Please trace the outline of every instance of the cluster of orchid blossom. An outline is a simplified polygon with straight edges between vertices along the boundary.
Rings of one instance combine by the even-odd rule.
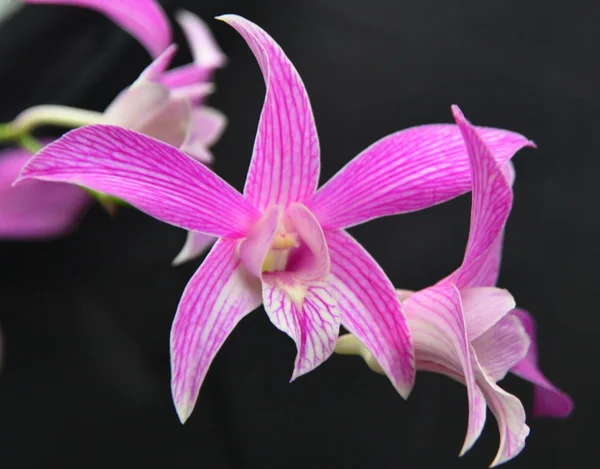
[[[65,233],[72,229],[93,196],[107,206],[124,202],[164,222],[188,230],[189,236],[175,263],[198,257],[216,238],[216,242],[183,292],[171,331],[172,394],[181,422],[190,416],[210,364],[237,322],[262,304],[272,324],[295,340],[297,351],[292,380],[312,370],[335,353],[362,356],[372,370],[386,375],[402,397],[408,398],[418,370],[438,372],[463,383],[467,387],[469,411],[467,435],[461,455],[473,445],[483,430],[488,405],[496,418],[500,433],[500,447],[492,466],[510,460],[522,450],[529,431],[522,402],[497,384],[509,371],[534,384],[534,415],[564,417],[572,412],[572,400],[548,381],[538,368],[534,321],[526,311],[518,308],[510,292],[496,287],[505,224],[512,206],[515,173],[510,160],[519,149],[534,144],[516,132],[470,125],[456,105],[451,108],[456,124],[421,125],[388,135],[365,149],[318,190],[320,156],[318,136],[307,93],[300,76],[278,44],[256,24],[234,14],[218,17],[239,32],[255,55],[266,83],[266,93],[243,195],[207,167],[212,158],[208,148],[221,134],[226,120],[219,112],[203,105],[214,70],[226,62],[205,24],[188,11],[176,16],[190,43],[195,62],[167,71],[175,50],[167,17],[156,1],[24,0],[28,3],[70,4],[99,10],[137,38],[155,59],[102,113],[56,106],[35,106],[0,128],[0,140],[18,142],[25,149],[8,151],[0,156],[0,236],[7,238],[41,238]],[[471,226],[463,262],[458,269],[434,285],[415,292],[396,289],[376,261],[345,229],[375,218],[411,212],[444,202],[472,191]],[[40,123],[77,128],[43,147],[29,133]],[[342,324],[350,333],[338,336]]]

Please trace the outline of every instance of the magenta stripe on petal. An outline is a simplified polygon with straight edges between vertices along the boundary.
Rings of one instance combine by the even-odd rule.
[[[374,218],[420,210],[449,200],[469,191],[471,187],[471,171],[465,146],[458,127],[454,125],[435,124],[415,127],[400,131],[383,138],[369,147],[351,161],[317,192],[312,200],[306,204],[315,214],[325,229],[340,229],[363,223]],[[525,146],[532,146],[531,142],[521,135],[504,130],[482,127],[477,130],[500,164],[506,162],[519,150]]]
[[[200,388],[212,361],[230,333],[241,319],[261,304],[260,284],[258,279],[249,276],[240,263],[236,253],[237,242],[233,240],[219,240],[187,285],[181,299],[171,330],[171,356],[172,390],[174,402],[181,421],[185,422],[193,410]]]
[[[73,130],[57,141],[49,145],[31,159],[22,172],[20,179],[36,179],[77,184],[94,190],[121,198],[159,220],[190,230],[218,236],[238,238],[244,236],[247,230],[258,217],[257,211],[234,189],[205,166],[170,145],[135,132],[112,126],[95,125]]]
[[[170,24],[158,1],[152,0],[23,0],[24,3],[37,4],[69,5],[93,9],[105,15],[123,29],[127,31],[143,45],[154,58],[160,55],[170,44],[172,34]]]
[[[263,279],[263,300],[265,311],[274,325],[293,339],[297,347],[297,356],[295,362],[292,380],[311,371],[324,362],[333,352],[339,334],[340,322],[340,312],[337,304],[330,292],[326,283],[318,282],[297,284],[291,275],[283,279],[277,274],[264,274]]]
[[[318,137],[308,96],[303,83],[295,68],[275,41],[261,28],[247,20],[235,15],[226,15],[218,18],[233,26],[244,38],[252,50],[262,71],[266,85],[266,95],[260,119],[251,162],[244,192],[250,201],[261,210],[272,204],[278,204],[284,207],[294,202],[302,202],[314,193],[318,183],[320,166]]]
[[[413,348],[410,332],[398,297],[393,286],[381,268],[362,246],[345,232],[325,232],[331,259],[331,274],[327,281],[331,292],[340,309],[342,324],[367,347],[400,394],[407,399],[414,383],[415,371]]]

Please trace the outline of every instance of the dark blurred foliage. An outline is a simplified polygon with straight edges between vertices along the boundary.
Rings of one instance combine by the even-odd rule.
[[[314,372],[289,385],[295,351],[292,341],[273,327],[260,309],[242,322],[214,361],[192,417],[184,427],[178,421],[169,395],[169,328],[181,292],[200,261],[178,268],[169,267],[186,234],[129,209],[112,219],[95,206],[72,236],[55,242],[0,243],[0,317],[6,341],[5,367],[0,382],[0,465],[5,468],[327,468],[484,468],[493,459],[499,438],[492,414],[480,441],[464,458],[458,458],[467,423],[466,389],[446,378],[422,373],[409,401],[403,401],[385,379],[370,372],[360,359],[335,356]],[[575,398],[575,412],[569,420],[529,420],[532,431],[525,450],[508,468],[592,468],[600,415],[597,397],[599,305],[598,198],[600,103],[600,63],[598,57],[600,15],[592,2],[439,0],[164,1],[162,2],[170,15],[181,6],[207,19],[231,63],[216,76],[218,89],[210,103],[230,116],[230,126],[216,149],[215,170],[239,189],[243,185],[264,93],[260,72],[245,42],[228,26],[211,19],[219,13],[240,13],[259,24],[276,38],[299,70],[310,93],[321,137],[323,182],[368,144],[393,131],[421,123],[451,122],[449,104],[458,103],[473,123],[515,129],[538,142],[538,150],[524,150],[515,159],[517,174],[515,207],[508,225],[501,282],[539,322],[541,362],[547,376]],[[102,110],[123,87],[132,82],[150,59],[142,47],[100,15],[71,7],[25,7],[0,26],[0,119],[10,120],[24,107],[40,103],[58,103]],[[429,285],[454,269],[460,261],[468,230],[470,198],[465,198],[416,214],[379,220],[352,230],[399,287],[415,289]],[[503,383],[531,408],[531,387],[516,378]],[[189,61],[189,51],[184,47],[176,62]],[[178,28],[176,41],[185,43]]]

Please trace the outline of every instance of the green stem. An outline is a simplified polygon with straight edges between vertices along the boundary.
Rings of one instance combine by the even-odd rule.
[[[43,145],[35,138],[28,134],[24,134],[16,137],[16,143],[21,147],[31,152],[32,153],[36,153],[42,149]]]

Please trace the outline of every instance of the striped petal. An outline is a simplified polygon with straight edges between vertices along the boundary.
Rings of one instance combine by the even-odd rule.
[[[330,290],[340,309],[342,324],[367,347],[397,390],[404,398],[408,397],[414,383],[415,367],[412,341],[402,306],[390,281],[377,263],[360,244],[345,232],[325,232],[331,259],[331,273],[327,280]]]
[[[572,399],[549,381],[540,370],[538,363],[537,342],[535,322],[531,316],[527,311],[520,309],[515,309],[511,314],[519,319],[531,341],[531,344],[526,356],[518,363],[513,367],[511,371],[518,376],[534,384],[534,392],[533,415],[535,416],[560,418],[569,416],[573,410],[574,405]]]
[[[324,229],[340,229],[360,224],[375,218],[420,210],[449,200],[467,192],[471,189],[471,173],[468,156],[458,127],[454,125],[435,124],[410,128],[390,135],[373,144],[350,162],[319,190],[307,205],[319,219]],[[534,145],[521,135],[504,130],[488,128],[478,128],[479,133],[500,164],[507,162],[520,148]]]
[[[91,203],[90,197],[80,188],[67,184],[38,181],[27,181],[15,187],[10,187],[25,164],[33,156],[30,152],[20,149],[11,149],[0,152],[0,239],[31,239],[50,238],[68,234],[75,228],[85,210]]]
[[[244,192],[250,202],[260,209],[264,209],[271,204],[278,204],[285,208],[293,202],[302,202],[313,194],[317,186],[320,168],[318,136],[308,96],[303,83],[295,68],[275,41],[259,27],[243,18],[233,15],[218,17],[236,29],[244,38],[253,52],[261,68],[266,85],[266,95],[260,119],[252,157]]]
[[[507,290],[493,287],[479,287],[460,290],[469,341],[475,340],[491,328],[509,313],[515,306],[515,301],[513,297]]]
[[[246,273],[236,254],[237,241],[232,240],[218,240],[207,257],[187,285],[180,302],[171,331],[171,365],[173,398],[180,420],[185,422],[193,410],[201,386],[211,363],[228,336],[240,320],[260,305],[261,301],[259,281]]]
[[[504,174],[494,155],[477,129],[466,120],[458,107],[453,105],[452,110],[465,144],[471,167],[473,185],[470,230],[466,251],[461,267],[452,275],[452,279],[460,289],[479,284],[479,275],[482,268],[482,262],[490,262],[487,256],[492,248],[498,249],[498,240],[501,236],[512,206],[513,197],[511,184]]]
[[[95,10],[105,15],[130,34],[144,46],[153,57],[160,55],[170,44],[172,34],[169,21],[159,3],[154,0],[120,0],[116,1],[98,0],[24,0],[25,3],[36,4],[70,5]]]
[[[326,283],[318,282],[307,284],[296,282],[292,275],[263,274],[263,301],[266,312],[272,322],[276,327],[290,336],[296,344],[297,351],[292,380],[311,371],[325,361],[333,352],[339,334],[340,322],[340,312],[337,304],[330,292]]]
[[[218,236],[236,238],[243,237],[251,225],[258,217],[256,210],[234,189],[205,166],[169,145],[137,133],[117,127],[97,125],[73,130],[57,141],[49,145],[31,159],[21,173],[20,180],[36,179],[77,184],[124,200],[159,220],[190,230]]]
[[[470,449],[480,435],[485,422],[486,412],[485,402],[477,386],[474,372],[472,367],[471,346],[468,339],[467,330],[463,313],[461,299],[459,292],[452,284],[439,285],[416,292],[403,302],[404,307],[414,342],[418,369],[429,370],[428,364],[439,366],[452,371],[452,376],[457,375],[467,388],[469,405],[469,416],[467,433],[461,454]]]
[[[205,252],[215,241],[215,237],[201,233],[192,231],[189,231],[187,235],[186,241],[182,249],[172,262],[172,265],[176,266],[197,258]]]

